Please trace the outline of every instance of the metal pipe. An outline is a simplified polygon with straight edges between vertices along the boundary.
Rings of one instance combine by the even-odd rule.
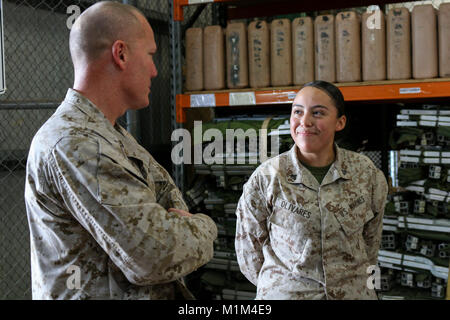
[[[137,140],[139,140],[139,130],[138,126],[139,120],[136,110],[128,110],[126,113],[126,128],[129,133],[133,135],[133,137]],[[124,4],[131,5],[137,8],[136,3],[137,1],[133,0],[123,0],[122,3]]]
[[[22,102],[24,103],[18,102],[8,102],[2,103],[0,100],[0,111],[3,110],[13,110],[22,109],[26,110],[30,109],[55,109],[62,103],[60,102]]]
[[[193,13],[191,17],[186,23],[181,32],[181,34],[185,34],[186,30],[189,28],[191,28],[206,7],[206,4],[204,4],[197,7],[195,12]]]
[[[136,7],[136,2],[138,1],[134,0],[123,0],[122,3],[125,4],[131,5]]]
[[[181,29],[180,22],[173,19],[173,2],[171,1],[169,5],[170,11],[170,22],[169,24],[170,30],[169,34],[171,50],[170,48],[171,60],[171,107],[171,124],[172,130],[182,127],[176,121],[176,95],[182,93],[181,61],[181,37],[180,33]],[[183,165],[178,165],[172,164],[172,175],[178,188],[183,192],[185,192],[184,177],[184,170]],[[175,142],[172,142],[172,146],[174,146]]]

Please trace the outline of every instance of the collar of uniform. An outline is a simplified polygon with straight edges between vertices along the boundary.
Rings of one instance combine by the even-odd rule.
[[[109,122],[101,111],[87,98],[80,93],[73,89],[69,88],[65,97],[65,101],[73,105],[74,105],[87,115],[91,117],[95,120],[99,120],[101,118]]]
[[[286,163],[287,167],[285,169],[287,182],[293,184],[302,184],[311,189],[316,190],[318,189],[319,185],[317,181],[313,176],[301,163],[298,158],[297,151],[297,147],[295,143],[289,152],[289,159],[291,160]]]
[[[294,144],[292,148],[290,149],[289,154],[290,161],[287,162],[287,166],[285,169],[286,175],[286,179],[288,183],[297,184],[301,183],[310,188],[316,190],[318,189],[319,185],[317,181],[313,176],[301,163],[298,158],[297,151],[298,147]],[[345,156],[343,150],[339,148],[335,142],[334,146],[336,155],[336,158],[329,170],[329,171],[322,181],[322,185],[325,184],[331,183],[335,181],[340,178],[349,179],[351,178],[344,160]]]
[[[145,152],[141,152],[135,148],[138,143],[129,143],[129,141],[134,139],[127,131],[116,122],[117,130],[99,109],[87,98],[75,90],[69,88],[64,101],[74,106],[93,120],[88,122],[86,126],[90,126],[107,140],[117,146],[120,146],[121,150],[126,157],[133,157],[140,160],[145,164],[149,162],[149,157],[146,156]],[[127,169],[138,175],[136,169],[127,165]],[[99,132],[99,128],[105,128],[108,130],[102,130]]]
[[[149,157],[147,157],[147,152],[143,151],[138,144],[135,139],[128,131],[118,124],[116,122],[117,130],[122,136],[121,141],[123,140],[123,144],[125,153],[129,156],[139,159],[144,163],[148,163],[149,159]]]
[[[347,165],[345,159],[345,155],[344,151],[340,148],[338,146],[335,142],[334,144],[335,153],[336,157],[335,160],[330,168],[329,172],[327,174],[324,178],[322,182],[322,185],[331,183],[339,179],[340,178],[347,179],[351,179],[351,176],[347,167]]]
[[[74,106],[89,117],[92,122],[88,121],[85,126],[92,126],[95,131],[102,127],[105,127],[109,130],[102,130],[100,134],[104,135],[107,140],[112,142],[118,144],[120,143],[118,137],[114,133],[116,130],[105,116],[89,99],[85,97],[80,93],[74,90],[69,88],[64,101]]]
[[[351,179],[351,176],[347,166],[347,164],[345,160],[345,153],[343,149],[342,149],[335,143],[334,145],[336,153],[336,158],[333,164],[339,175],[339,177],[346,179]]]

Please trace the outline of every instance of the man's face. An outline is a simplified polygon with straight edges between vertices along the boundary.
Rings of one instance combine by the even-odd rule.
[[[326,93],[319,89],[312,87],[304,87],[297,95],[293,103],[290,120],[290,129],[292,137],[301,152],[318,154],[333,148],[335,132],[341,130],[345,127],[345,116],[337,118],[337,109],[334,105],[332,100]]]
[[[126,92],[128,96],[129,107],[134,110],[143,108],[149,105],[149,96],[151,89],[151,80],[157,76],[157,70],[153,60],[153,57],[157,49],[153,32],[149,24],[143,17],[139,17],[140,20],[143,26],[144,37],[141,37],[129,44],[130,53],[129,58],[129,67],[127,71],[127,75],[124,79],[124,85],[127,89]]]

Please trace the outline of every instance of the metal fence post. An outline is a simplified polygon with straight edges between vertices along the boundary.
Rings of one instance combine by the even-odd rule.
[[[171,116],[172,130],[182,127],[176,121],[176,95],[182,93],[182,85],[181,62],[181,46],[180,21],[174,21],[173,2],[169,0],[170,4],[170,27],[169,32],[170,36],[171,70]],[[176,184],[181,191],[184,191],[184,174],[183,165],[178,165],[172,164],[174,180]]]

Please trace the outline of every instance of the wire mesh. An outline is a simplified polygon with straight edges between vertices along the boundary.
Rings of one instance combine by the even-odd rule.
[[[67,23],[74,11],[67,11],[69,6],[75,5],[79,7],[81,12],[97,1],[57,0],[40,1],[36,0],[18,1],[3,0],[6,89],[6,93],[0,96],[0,261],[0,299],[31,299],[30,245],[29,234],[24,198],[25,171],[28,151],[32,138],[40,127],[54,112],[59,104],[64,98],[68,88],[72,86],[74,74],[69,51],[69,30]],[[159,0],[143,1],[127,1],[143,11],[153,28],[157,45],[159,49],[155,59],[159,75],[152,83],[152,93],[150,107],[139,111],[137,119],[140,130],[136,138],[160,163],[164,163],[153,150],[157,148],[163,149],[165,144],[170,150],[170,81],[169,10],[169,0]],[[118,122],[126,126],[126,118],[122,117]]]

